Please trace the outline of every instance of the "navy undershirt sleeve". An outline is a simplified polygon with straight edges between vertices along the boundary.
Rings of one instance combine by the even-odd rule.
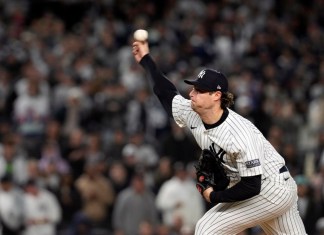
[[[173,83],[158,69],[155,63],[149,54],[147,54],[141,59],[140,63],[149,75],[153,82],[153,90],[156,95],[159,99],[162,105],[166,111],[169,116],[172,117],[172,101],[175,95],[179,94],[178,90],[177,89]]]
[[[233,202],[245,200],[259,194],[261,189],[261,175],[255,175],[257,176],[245,177],[241,177],[241,181],[232,187],[223,191],[219,191],[217,192],[213,191],[210,195],[210,200],[213,204],[214,203]]]

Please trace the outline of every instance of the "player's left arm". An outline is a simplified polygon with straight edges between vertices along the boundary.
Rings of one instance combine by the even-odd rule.
[[[255,175],[257,176],[242,177],[240,182],[239,182],[235,185],[234,186],[223,191],[219,191],[217,192],[212,189],[212,187],[206,189],[203,193],[204,198],[208,201],[212,203],[229,202],[233,202],[245,200],[249,198],[253,197],[259,194],[261,190],[261,175]]]
[[[236,160],[241,179],[236,185],[223,191],[218,191],[208,190],[204,195],[206,200],[214,203],[219,202],[233,202],[245,200],[255,196],[259,194],[261,190],[262,169],[262,165],[260,159],[256,156],[261,156],[261,149],[253,143],[253,135],[249,136],[247,132],[243,132],[244,136],[248,136],[251,138],[245,138],[244,148],[239,142],[241,138],[233,138],[233,147],[232,152],[240,152]],[[234,136],[237,137],[237,135]]]

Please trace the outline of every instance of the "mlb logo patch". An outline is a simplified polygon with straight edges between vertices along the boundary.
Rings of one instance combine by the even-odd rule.
[[[245,164],[247,168],[251,168],[256,167],[261,165],[259,159],[255,159],[253,160],[252,160],[245,162]]]

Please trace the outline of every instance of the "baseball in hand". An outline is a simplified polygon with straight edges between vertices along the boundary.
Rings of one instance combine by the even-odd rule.
[[[137,41],[146,41],[148,38],[148,33],[147,31],[142,29],[139,29],[135,31],[133,36],[135,37],[133,38]]]

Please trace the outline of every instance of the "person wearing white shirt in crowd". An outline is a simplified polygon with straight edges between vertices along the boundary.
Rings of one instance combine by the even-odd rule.
[[[23,212],[24,214],[24,221],[25,229],[22,235],[37,235],[35,234],[44,235],[56,235],[56,225],[61,221],[62,212],[59,204],[53,193],[37,186],[35,180],[28,180],[25,186],[25,193],[23,198],[24,208]]]
[[[22,212],[21,208],[22,200],[22,192],[13,184],[12,177],[7,174],[0,178],[0,235],[18,235],[22,224]]]
[[[157,208],[161,211],[162,215],[163,223],[174,229],[180,224],[180,229],[189,229],[191,232],[194,231],[195,225],[199,218],[204,214],[205,210],[205,204],[200,195],[195,193],[196,189],[196,186],[194,181],[191,177],[189,173],[184,164],[180,162],[176,162],[174,165],[174,176],[170,179],[164,182],[161,187],[157,195],[156,202]]]
[[[0,145],[0,178],[6,175],[6,174],[10,174],[14,183],[20,185],[24,184],[28,175],[27,166],[28,162],[24,152],[20,150],[18,145],[14,139],[14,136],[7,136]]]
[[[41,88],[41,84],[37,82],[28,81],[27,85],[27,89],[26,93],[18,95],[13,104],[13,120],[16,130],[16,132],[20,135],[22,147],[25,149],[29,156],[34,157],[39,157],[39,145],[42,143],[46,128],[46,125],[50,117],[50,101],[48,96],[42,93]]]

